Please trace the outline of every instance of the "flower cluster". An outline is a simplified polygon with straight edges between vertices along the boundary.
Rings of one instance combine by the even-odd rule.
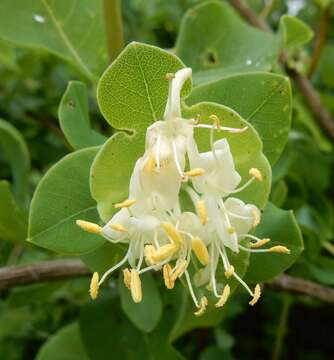
[[[249,179],[240,187],[241,177],[235,168],[234,160],[227,140],[223,138],[217,141],[214,139],[216,131],[226,131],[236,133],[247,131],[247,127],[239,129],[221,126],[217,115],[211,115],[212,125],[202,124],[196,119],[184,119],[181,113],[180,92],[185,82],[191,75],[191,68],[184,68],[173,74],[166,74],[169,85],[169,93],[163,120],[154,122],[147,130],[146,137],[145,152],[136,162],[129,184],[129,199],[115,205],[119,210],[103,228],[96,224],[77,219],[77,224],[86,231],[99,234],[112,243],[123,243],[129,245],[125,257],[117,264],[104,273],[101,279],[96,272],[92,278],[90,292],[92,299],[96,298],[99,287],[111,273],[127,264],[123,269],[124,281],[136,303],[142,301],[142,292],[140,275],[148,271],[162,271],[165,284],[168,289],[173,289],[176,280],[184,276],[192,298],[196,307],[195,316],[203,315],[209,302],[205,296],[198,298],[193,287],[193,280],[189,273],[188,267],[192,260],[202,265],[195,275],[201,284],[206,285],[217,299],[216,306],[221,308],[226,302],[230,293],[230,285],[218,283],[216,277],[218,265],[221,260],[227,279],[233,277],[248,291],[252,298],[249,304],[254,305],[260,297],[260,286],[256,285],[253,291],[236,272],[228,257],[226,247],[236,253],[240,251],[289,253],[288,248],[281,246],[259,249],[271,239],[260,239],[248,233],[260,223],[260,210],[254,205],[245,203],[232,195],[243,190],[254,181],[262,181],[262,173],[256,168],[249,169]],[[203,128],[210,132],[210,152],[199,152],[194,136],[194,128]],[[179,197],[181,186],[185,189],[194,205],[195,212],[182,212]],[[241,245],[240,240],[249,238],[249,247]],[[185,170],[187,163],[190,170]]]

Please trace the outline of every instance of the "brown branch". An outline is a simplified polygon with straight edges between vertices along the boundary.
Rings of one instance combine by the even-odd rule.
[[[29,265],[8,267],[0,268],[0,289],[3,290],[19,285],[24,286],[36,283],[49,282],[82,277],[90,276],[91,272],[81,260],[75,259],[64,259],[62,260],[57,260],[45,261]],[[304,295],[330,303],[334,303],[334,289],[317,284],[313,282],[283,274],[269,282],[265,283],[264,287],[278,291],[289,292],[298,295]]]
[[[297,84],[301,92],[304,96],[315,118],[323,129],[328,137],[334,142],[334,121],[330,114],[322,104],[319,96],[317,92],[313,87],[310,81],[305,76],[290,68],[288,64],[288,58],[286,53],[283,53],[281,57],[281,61],[286,71]],[[231,3],[246,20],[252,25],[265,31],[270,32],[271,30],[266,22],[259,18],[245,2],[241,0],[231,0]]]
[[[291,276],[286,274],[283,274],[269,282],[265,283],[265,288],[291,293],[297,295],[304,295],[326,302],[330,303],[334,303],[334,289],[332,288],[323,286],[314,282]]]
[[[71,259],[66,259],[60,260],[45,261],[29,265],[8,267],[4,267],[0,269],[0,289],[4,289],[19,285],[30,285],[36,283],[57,281],[65,279],[87,276],[91,274],[88,268],[83,264],[81,260]]]
[[[322,11],[320,19],[319,29],[317,33],[317,35],[315,39],[311,62],[308,73],[308,77],[311,78],[313,74],[316,69],[321,53],[326,41],[327,36],[330,24],[331,14],[332,2],[330,2],[330,4]]]

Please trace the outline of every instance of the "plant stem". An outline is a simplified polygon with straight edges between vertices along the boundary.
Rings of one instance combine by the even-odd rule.
[[[264,20],[265,19],[269,16],[273,9],[276,2],[276,0],[267,0],[259,16],[261,18]]]
[[[278,325],[277,330],[274,347],[273,349],[272,356],[272,360],[279,360],[281,356],[283,342],[286,334],[288,322],[289,314],[290,307],[292,302],[291,298],[288,296],[284,296]]]
[[[123,28],[122,16],[121,5],[121,0],[103,0],[103,6],[105,22],[106,36],[109,59],[112,62],[118,55],[122,50],[124,45]]]
[[[311,62],[308,73],[308,77],[311,78],[317,66],[322,50],[325,44],[329,28],[331,16],[332,1],[330,4],[323,10],[321,14],[319,28],[315,41],[312,55]]]

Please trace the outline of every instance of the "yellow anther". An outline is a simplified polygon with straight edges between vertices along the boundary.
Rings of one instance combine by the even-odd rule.
[[[253,299],[249,302],[249,305],[253,306],[253,305],[257,304],[256,303],[259,299],[261,295],[261,288],[259,284],[258,284],[255,286]]]
[[[226,278],[229,278],[234,274],[235,270],[233,265],[231,265],[226,269],[225,274]]]
[[[179,262],[179,264],[177,265],[172,273],[173,274],[170,274],[172,280],[174,281],[183,274],[183,273],[186,269],[188,264],[186,260],[182,260],[184,261]]]
[[[131,206],[136,203],[136,200],[134,199],[128,199],[120,203],[114,204],[115,208],[127,208]]]
[[[254,217],[253,227],[255,227],[260,224],[261,218],[260,212],[255,210],[252,212]]]
[[[174,79],[175,78],[175,74],[173,73],[167,73],[165,77],[166,77],[166,80],[170,80],[169,81]]]
[[[212,114],[209,118],[213,121],[214,125],[218,131],[219,129],[220,131],[221,126],[220,121],[218,117],[216,115]]]
[[[268,252],[279,253],[286,254],[290,254],[290,250],[287,247],[279,245],[277,246],[275,246],[268,249]]]
[[[197,311],[193,313],[195,314],[193,315],[200,316],[201,316],[205,313],[207,305],[208,305],[208,301],[206,297],[207,296],[203,296],[200,300],[200,305]]]
[[[174,244],[167,244],[162,246],[152,254],[151,259],[153,260],[153,264],[157,263],[166,259],[174,254],[178,249],[179,248],[178,245]]]
[[[129,269],[127,268],[126,267],[123,271],[123,278],[125,286],[130,290],[131,288],[131,273]]]
[[[92,299],[95,300],[97,298],[99,287],[99,274],[96,272],[95,271],[91,279],[90,288],[89,292]]]
[[[163,267],[163,274],[165,286],[169,289],[173,289],[174,287],[175,282],[171,277],[170,275],[171,271],[172,270],[170,265],[169,264],[165,264]]]
[[[120,232],[127,232],[127,230],[122,224],[116,223],[111,223],[113,224],[108,224],[108,225],[112,230]]]
[[[232,235],[233,234],[237,231],[236,230],[234,227],[231,226],[227,228],[227,232]]]
[[[261,247],[271,241],[270,240],[269,238],[265,238],[263,239],[262,239],[254,243],[250,243],[250,248],[252,248],[256,249]]]
[[[155,253],[155,249],[153,245],[146,245],[144,249],[144,253],[147,265],[152,265],[156,262],[153,259],[153,254]]]
[[[204,175],[205,171],[203,168],[195,168],[193,169],[188,171],[184,173],[186,175],[184,176],[191,177],[195,177]]]
[[[223,307],[227,301],[230,295],[230,287],[228,284],[224,286],[223,292],[219,300],[215,305],[217,307]]]
[[[204,225],[208,222],[208,217],[206,209],[205,201],[203,200],[199,200],[197,203],[197,211],[201,222],[203,226]]]
[[[96,234],[101,235],[102,233],[102,228],[97,224],[90,222],[82,220],[76,220],[76,225],[77,225],[83,229],[83,230],[87,232]]]
[[[174,243],[178,245],[182,245],[183,243],[183,239],[181,235],[178,231],[171,223],[167,222],[162,222],[161,225],[171,240],[175,242]]]
[[[131,272],[131,276],[130,287],[132,298],[135,303],[140,303],[142,300],[142,293],[141,282],[138,271],[136,269],[132,269]]]
[[[209,261],[209,256],[207,248],[204,242],[198,237],[194,237],[192,240],[192,249],[194,252],[196,256],[201,263],[201,264],[205,266],[208,265]]]
[[[147,172],[153,172],[155,169],[156,164],[155,160],[151,155],[147,160],[145,164],[144,169]]]
[[[263,181],[263,177],[262,174],[259,169],[255,168],[251,168],[249,171],[249,175],[253,176],[253,177],[259,181]]]

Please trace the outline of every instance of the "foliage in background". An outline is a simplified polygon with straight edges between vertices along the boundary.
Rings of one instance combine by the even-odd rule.
[[[102,143],[121,126],[112,122],[112,129],[101,116],[96,100],[96,82],[108,64],[100,1],[3,1],[0,5],[0,219],[1,266],[26,264],[62,256],[48,250],[80,255],[84,262],[92,269],[102,271],[121,256],[122,251],[72,227],[73,219],[63,224],[62,219],[83,210],[92,222],[99,218],[86,181],[91,163]],[[321,16],[327,5],[325,1],[303,2],[301,9],[296,9],[296,1],[249,1],[252,8],[259,14],[272,2],[267,18],[276,33],[268,34],[250,27],[226,2],[139,0],[125,0],[122,5],[126,43],[134,40],[173,49],[173,53],[194,70],[194,89],[186,101],[189,106],[204,100],[225,104],[235,110],[255,127],[262,139],[265,153],[273,166],[273,183],[270,198],[273,205],[266,211],[268,219],[276,218],[276,224],[264,218],[262,233],[296,245],[296,257],[302,250],[297,226],[289,210],[293,210],[305,242],[305,250],[288,273],[330,286],[334,285],[334,247],[333,241],[334,218],[332,181],[333,147],[318,126],[304,99],[292,83],[294,96],[291,104],[289,83],[277,61],[282,49],[288,52],[290,66],[306,74],[312,60],[312,30],[317,33]],[[222,312],[202,318],[194,318],[189,297],[180,285],[169,294],[160,281],[147,275],[142,281],[148,295],[140,305],[133,305],[121,282],[114,278],[96,303],[90,303],[87,292],[88,280],[78,280],[16,288],[2,294],[0,302],[0,359],[60,359],[66,355],[72,359],[139,358],[147,357],[173,359],[180,357],[208,360],[223,357],[228,359],[271,356],[290,358],[303,351],[304,359],[327,358],[332,351],[321,338],[329,339],[330,317],[334,317],[333,311],[313,301],[267,292],[255,309],[247,309],[245,294],[237,292]],[[312,80],[328,110],[334,115],[334,29],[331,25]],[[308,339],[314,313],[321,312],[319,324],[328,331],[298,344],[298,337]],[[34,214],[44,213],[53,196],[57,197],[58,208],[66,208],[67,214],[54,209],[37,222],[33,222]],[[274,275],[269,273],[272,257],[263,264],[262,275],[250,270],[247,278],[266,280]],[[39,188],[31,208],[30,242],[25,241],[28,236],[28,211],[37,183]],[[58,182],[74,172],[78,175],[75,182]],[[52,227],[60,221],[63,227],[59,233]],[[47,197],[41,203],[38,198],[45,190]],[[251,259],[251,269],[256,267],[257,257]],[[292,128],[288,135],[291,106]],[[269,114],[271,122],[270,127],[265,126]],[[103,147],[112,153],[107,141]],[[59,239],[59,234],[67,234],[68,238]],[[300,19],[285,17],[287,13]],[[77,201],[66,201],[69,196]]]

